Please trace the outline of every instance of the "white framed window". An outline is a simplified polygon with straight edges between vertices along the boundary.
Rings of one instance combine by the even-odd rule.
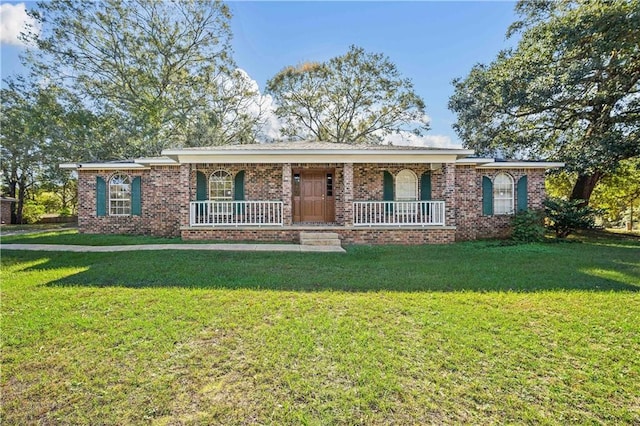
[[[400,202],[405,201],[416,201],[418,198],[418,183],[417,176],[413,171],[406,169],[400,171],[396,177],[395,188],[395,200]],[[397,203],[395,208],[396,213],[405,215],[408,214],[412,215],[416,213],[416,207],[415,203]]]
[[[131,181],[130,177],[124,174],[116,174],[109,179],[109,215],[114,216],[126,216],[131,215]]]
[[[213,201],[233,201],[233,179],[230,173],[224,170],[219,170],[212,173],[209,180],[209,199]]]
[[[395,197],[396,201],[416,201],[418,198],[418,180],[416,175],[412,170],[404,169],[399,172],[396,178],[395,187],[396,185]]]
[[[493,184],[493,193],[494,209],[493,213],[496,215],[504,215],[513,214],[514,210],[514,181],[512,177],[505,173],[501,173],[495,176]]]

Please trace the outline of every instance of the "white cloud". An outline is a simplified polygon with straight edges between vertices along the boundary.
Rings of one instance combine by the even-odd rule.
[[[454,142],[448,135],[427,135],[419,136],[409,132],[402,132],[398,133],[393,133],[386,136],[383,142],[385,144],[392,144],[398,146],[419,146],[435,148],[462,148],[461,144]]]
[[[19,37],[20,33],[28,30],[29,26],[37,30],[37,22],[27,15],[25,3],[13,4],[0,4],[0,43],[5,44],[9,44],[19,46],[24,46],[25,44]]]

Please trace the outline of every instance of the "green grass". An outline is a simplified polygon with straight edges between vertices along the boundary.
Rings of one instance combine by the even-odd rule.
[[[2,235],[1,242],[7,244],[11,243],[32,244],[59,244],[82,245],[96,246],[119,245],[148,244],[176,244],[186,242],[179,238],[168,238],[152,236],[139,236],[112,234],[107,235],[95,234],[80,234],[77,229],[68,229],[66,230],[52,230],[49,232],[43,231],[39,232],[9,235]]]
[[[640,412],[640,240],[589,235],[582,243],[505,246],[492,242],[416,247],[349,247],[346,254],[321,253],[199,252],[59,253],[2,251],[2,419],[5,424],[130,424],[437,424],[446,423],[639,424]]]

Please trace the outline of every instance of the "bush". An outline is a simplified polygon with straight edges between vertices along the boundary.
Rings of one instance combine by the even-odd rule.
[[[38,222],[46,212],[46,208],[42,205],[38,204],[33,201],[26,201],[23,207],[22,215],[23,223],[33,224]]]
[[[601,211],[585,205],[583,200],[573,200],[549,199],[544,202],[549,229],[554,230],[557,238],[565,238],[571,233],[577,229],[586,229],[593,228],[595,223],[595,216],[601,213]]]
[[[545,234],[544,219],[544,215],[542,211],[532,210],[525,210],[517,213],[512,219],[512,234],[511,239],[520,243],[526,243],[539,242],[543,240]]]

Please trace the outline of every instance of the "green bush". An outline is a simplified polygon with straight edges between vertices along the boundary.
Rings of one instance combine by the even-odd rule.
[[[551,198],[544,202],[545,210],[548,222],[548,227],[554,231],[557,238],[565,238],[571,233],[577,229],[586,229],[593,228],[595,223],[595,216],[602,211],[592,208],[584,204],[584,200],[571,200],[555,199]]]
[[[46,212],[46,207],[33,201],[26,201],[23,207],[22,217],[24,223],[32,224],[38,222]]]
[[[544,214],[542,211],[534,210],[525,210],[517,213],[512,219],[512,234],[511,239],[520,243],[526,243],[539,242],[543,240],[545,235],[544,218]]]

